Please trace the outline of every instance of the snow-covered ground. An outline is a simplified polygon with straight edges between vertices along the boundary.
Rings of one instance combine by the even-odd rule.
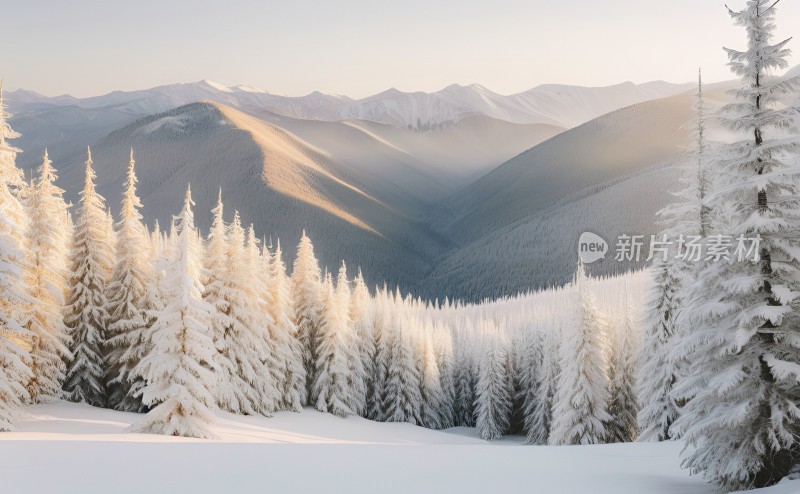
[[[173,493],[300,492],[357,493],[496,492],[652,494],[713,493],[714,488],[679,468],[679,443],[646,443],[577,447],[538,447],[521,445],[521,438],[508,438],[490,444],[478,439],[472,429],[460,428],[437,432],[405,424],[383,424],[352,417],[345,419],[307,409],[303,414],[281,413],[270,419],[219,414],[215,440],[201,440],[126,433],[126,429],[138,415],[61,402],[31,407],[26,418],[18,423],[17,432],[0,434],[0,490],[3,494],[76,493]],[[772,494],[800,493],[800,481],[788,481],[762,492]]]

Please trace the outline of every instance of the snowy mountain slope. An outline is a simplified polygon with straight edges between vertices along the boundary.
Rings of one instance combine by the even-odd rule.
[[[125,429],[138,417],[134,414],[99,409],[84,405],[61,402],[30,407],[30,416],[18,424],[18,431],[0,435],[0,454],[4,467],[4,493],[52,492],[89,494],[106,492],[111,484],[118,493],[159,492],[184,493],[255,492],[267,487],[274,492],[319,492],[384,493],[512,492],[535,479],[539,492],[618,494],[667,493],[710,494],[715,488],[679,468],[680,443],[637,443],[567,447],[521,446],[522,438],[512,437],[490,443],[477,439],[474,429],[427,430],[407,424],[375,423],[355,417],[343,419],[308,409],[298,414],[282,412],[269,419],[221,414],[215,427],[216,440],[201,440],[127,433]],[[786,481],[763,492],[767,494],[786,494],[797,490],[797,481]],[[92,464],[93,480],[90,484],[69,474]],[[131,474],[130,465],[136,465],[135,474]]]
[[[426,205],[454,192],[477,176],[482,175],[521,152],[561,132],[563,128],[541,124],[515,124],[479,115],[466,118],[451,126],[423,133],[364,120],[351,120],[336,122],[298,119],[284,116],[265,110],[246,108],[245,111],[288,131],[352,167],[355,174],[364,182],[371,179],[390,183],[419,202]]]
[[[671,159],[685,152],[689,143],[689,130],[686,124],[692,120],[692,97],[678,96],[645,103],[615,111],[576,128],[558,135],[510,160],[447,199],[442,205],[441,215],[431,218],[434,223],[460,244],[468,243],[498,227],[507,225],[583,193],[586,189],[617,179]]]
[[[678,96],[640,104],[613,112],[555,137],[510,160],[441,203],[429,220],[435,228],[461,247],[448,254],[423,283],[423,292],[432,296],[451,286],[453,296],[475,299],[562,284],[571,278],[577,258],[577,239],[583,231],[591,231],[605,237],[612,249],[617,234],[656,234],[655,213],[673,199],[670,193],[678,189],[679,169],[675,166],[683,160],[689,141],[688,122],[692,120],[691,96]],[[591,274],[617,273],[636,266],[616,262],[610,257],[589,267]]]
[[[114,107],[120,111],[142,115],[162,112],[181,105],[204,100],[208,100],[239,108],[254,107],[297,118],[337,121],[352,119],[373,121],[397,127],[426,131],[455,123],[470,116],[482,115],[514,123],[537,123],[569,128],[618,108],[648,100],[671,96],[690,89],[691,85],[656,82],[639,85],[628,83],[599,88],[559,85],[541,86],[522,93],[508,96],[500,95],[476,84],[467,86],[453,85],[433,93],[403,92],[393,88],[375,95],[356,100],[347,97],[316,92],[300,97],[288,97],[245,86],[227,87],[204,79],[194,83],[174,84],[130,92],[116,91],[105,95],[81,99],[65,96],[50,98],[28,91],[18,91],[8,94],[12,112],[22,114],[56,106],[72,105],[89,109]]]
[[[210,212],[221,186],[228,218],[238,209],[245,223],[254,222],[258,236],[280,238],[289,260],[304,228],[315,242],[321,262],[333,270],[343,258],[353,269],[360,265],[371,282],[386,280],[408,287],[431,268],[432,259],[445,249],[445,243],[426,226],[390,203],[397,201],[388,188],[369,187],[352,176],[348,167],[294,136],[254,117],[215,103],[196,103],[139,120],[100,140],[92,147],[99,192],[105,196],[111,209],[117,211],[130,146],[135,148],[140,193],[145,206],[143,212],[151,224],[156,218],[166,229],[173,214],[179,210],[186,185],[192,183],[198,224],[205,229],[211,221]],[[74,202],[83,179],[83,155],[71,161],[60,163],[62,184]]]

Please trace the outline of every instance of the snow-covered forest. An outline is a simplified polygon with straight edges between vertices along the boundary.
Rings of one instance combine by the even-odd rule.
[[[145,225],[137,185],[135,149],[131,151],[117,217],[96,189],[91,149],[87,149],[84,184],[78,204],[68,204],[46,150],[36,174],[27,182],[17,162],[16,134],[0,92],[0,431],[12,431],[26,407],[62,399],[139,415],[130,432],[213,439],[217,411],[270,417],[279,412],[303,412],[306,407],[339,417],[358,416],[377,422],[404,422],[431,429],[473,427],[486,442],[518,434],[530,445],[586,445],[679,439],[685,442],[682,466],[729,491],[773,485],[798,470],[800,454],[800,337],[797,333],[800,247],[796,232],[800,225],[798,109],[781,103],[781,96],[799,89],[800,77],[778,77],[773,73],[787,68],[788,40],[772,44],[777,1],[749,0],[742,11],[729,11],[734,22],[748,33],[745,51],[727,49],[731,70],[742,80],[735,101],[711,116],[705,104],[702,77],[698,78],[691,155],[686,164],[682,189],[659,215],[664,234],[675,246],[647,270],[610,278],[590,277],[591,267],[578,262],[573,281],[566,286],[476,303],[425,299],[389,286],[367,286],[360,268],[342,263],[337,273],[322,270],[307,232],[293,251],[225,206],[221,191],[208,232],[197,228],[190,184],[186,184],[183,206],[168,225]],[[693,236],[709,247],[722,236],[759,238],[758,250],[745,258],[688,260],[685,237]],[[742,140],[710,142],[706,128],[712,117]]]

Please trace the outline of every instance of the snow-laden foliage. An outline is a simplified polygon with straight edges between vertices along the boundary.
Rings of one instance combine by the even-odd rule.
[[[604,340],[606,333],[605,323],[598,312],[588,287],[588,283],[582,263],[576,276],[576,291],[574,295],[575,313],[564,329],[564,338],[561,344],[561,361],[562,365],[558,386],[553,405],[553,420],[549,437],[549,444],[556,445],[595,444],[604,442],[607,436],[607,425],[612,418],[608,413],[609,394],[606,355]]]
[[[72,224],[63,195],[64,191],[53,183],[58,178],[46,151],[37,177],[33,182],[27,196],[26,204],[30,220],[27,235],[27,247],[30,258],[30,295],[34,300],[26,327],[35,337],[31,352],[31,370],[34,378],[27,384],[32,402],[40,402],[59,398],[66,369],[65,362],[69,356],[67,332],[63,317],[68,272],[67,267],[68,254],[72,233]]]
[[[797,406],[800,386],[797,374],[786,371],[800,364],[797,303],[798,275],[800,271],[800,247],[795,232],[800,221],[798,171],[794,155],[800,148],[794,123],[796,109],[783,107],[779,97],[798,88],[799,78],[775,78],[772,71],[787,68],[788,40],[770,43],[775,29],[776,1],[749,0],[742,11],[729,11],[735,25],[745,28],[748,43],[745,51],[726,49],[731,70],[741,79],[741,87],[735,91],[737,102],[726,105],[717,117],[742,140],[725,145],[721,150],[714,193],[708,198],[712,207],[725,208],[729,213],[730,234],[761,238],[757,257],[710,263],[697,272],[685,318],[694,328],[683,337],[675,353],[689,356],[688,376],[677,384],[677,397],[688,400],[674,426],[691,446],[684,452],[684,466],[729,490],[772,485],[787,475],[795,465],[800,449],[800,410]]]
[[[75,226],[72,250],[70,256],[72,265],[65,317],[65,321],[70,339],[70,350],[71,358],[63,387],[66,397],[73,401],[85,402],[95,406],[105,406],[107,399],[105,355],[109,320],[108,286],[114,265],[113,238],[110,234],[104,198],[95,191],[95,173],[92,167],[91,151],[89,149],[86,163],[85,182]]]
[[[322,291],[320,269],[314,253],[313,246],[307,235],[303,232],[294,263],[291,280],[292,284],[292,294],[294,302],[294,322],[297,329],[297,336],[301,346],[307,381],[306,386],[307,392],[306,397],[309,404],[315,404],[317,398],[313,393],[313,381],[316,374],[316,350],[317,334],[321,320],[323,308]]]
[[[135,162],[132,149],[131,153],[119,221],[116,226],[116,263],[108,290],[109,305],[107,386],[109,406],[119,410],[136,412],[145,410],[138,392],[144,383],[143,378],[131,372],[149,349],[149,343],[145,337],[146,330],[153,321],[148,312],[156,309],[151,288],[153,281],[153,269],[150,260],[151,251],[148,232],[141,221],[141,202],[136,192]]]
[[[164,291],[169,301],[163,309],[155,313],[155,321],[148,331],[147,337],[153,343],[150,351],[137,365],[136,373],[144,377],[147,383],[139,390],[143,403],[152,409],[132,429],[139,432],[192,437],[211,437],[208,426],[213,419],[215,404],[214,392],[217,384],[214,375],[214,358],[216,351],[209,329],[209,322],[214,308],[202,299],[203,286],[201,282],[202,260],[202,246],[194,226],[191,195],[187,189],[184,208],[175,221],[175,241],[172,249],[171,262],[164,280]]]

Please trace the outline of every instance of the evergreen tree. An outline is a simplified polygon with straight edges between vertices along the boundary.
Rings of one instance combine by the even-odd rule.
[[[27,237],[27,247],[30,257],[30,295],[35,299],[25,328],[35,336],[31,352],[31,370],[34,376],[27,386],[32,401],[41,402],[60,397],[66,369],[64,362],[69,357],[68,338],[63,316],[65,302],[68,252],[72,228],[67,205],[63,199],[63,190],[54,184],[57,177],[46,150],[37,178],[33,183],[27,199],[27,207],[30,219]]]
[[[630,301],[626,300],[624,310],[613,319],[615,324],[612,328],[609,372],[610,388],[610,399],[608,411],[612,418],[608,426],[608,442],[630,442],[635,440],[637,435],[637,415],[639,408],[635,388],[636,361],[638,356],[638,351],[633,318],[634,317]]]
[[[445,398],[442,386],[439,366],[432,339],[433,327],[432,321],[428,320],[423,327],[421,334],[416,335],[419,347],[418,352],[419,362],[418,366],[421,379],[421,391],[422,407],[420,415],[422,426],[432,429],[440,429],[444,428],[443,410]]]
[[[420,376],[416,366],[413,348],[408,328],[408,315],[398,289],[394,302],[396,311],[387,335],[388,339],[388,365],[386,371],[386,380],[384,401],[385,413],[385,420],[391,422],[407,422],[418,425],[421,421],[420,412],[422,401],[420,390]]]
[[[70,353],[72,357],[63,388],[68,399],[101,407],[107,404],[107,393],[105,379],[106,368],[105,349],[108,336],[108,309],[107,288],[114,262],[111,240],[108,236],[104,199],[95,190],[91,154],[89,149],[86,164],[85,186],[81,194],[81,203],[75,227],[71,259],[72,267],[69,282],[70,291],[67,301],[65,321],[70,339]]]
[[[317,359],[315,367],[316,373],[312,390],[313,399],[318,410],[335,414],[343,417],[354,413],[353,407],[354,401],[352,384],[354,379],[351,361],[352,353],[348,350],[353,340],[350,335],[351,329],[348,325],[350,300],[349,288],[347,284],[346,269],[343,262],[340,272],[337,289],[335,290],[329,273],[323,287],[323,307],[321,323],[317,333],[316,351]]]
[[[456,398],[454,406],[455,421],[455,425],[460,426],[471,427],[475,426],[475,392],[477,380],[477,366],[474,351],[473,342],[466,336],[462,334],[457,346],[456,360],[455,381]]]
[[[504,334],[495,327],[491,327],[485,336],[486,340],[482,353],[478,373],[475,404],[476,414],[476,427],[482,439],[489,440],[498,439],[507,433],[510,426],[510,420],[512,409],[512,381],[509,374],[510,366],[508,343]]]
[[[302,348],[297,333],[297,329],[293,318],[294,314],[290,290],[290,281],[286,274],[285,266],[283,262],[280,241],[278,241],[275,252],[269,260],[268,265],[269,272],[268,305],[272,318],[275,324],[272,337],[278,351],[285,361],[280,368],[285,372],[281,382],[282,388],[282,409],[298,412],[302,410],[303,405],[307,400],[306,378]]]
[[[375,343],[372,333],[373,320],[374,314],[370,302],[370,296],[360,269],[354,283],[349,312],[349,318],[353,329],[352,333],[354,340],[352,347],[355,351],[353,353],[353,372],[355,381],[353,389],[354,399],[354,410],[361,416],[367,416],[367,396],[374,370],[374,361]]]
[[[760,235],[758,258],[709,263],[698,275],[690,319],[696,329],[686,336],[678,351],[691,352],[689,374],[675,392],[688,401],[674,425],[691,446],[684,453],[684,466],[727,489],[762,487],[777,483],[797,464],[800,411],[797,406],[800,359],[796,304],[799,245],[794,229],[799,220],[796,166],[789,161],[800,145],[793,122],[796,109],[779,106],[779,98],[797,88],[798,78],[771,79],[770,71],[787,68],[788,40],[770,45],[775,27],[776,1],[749,0],[742,11],[729,11],[734,23],[746,29],[749,47],[744,51],[727,49],[731,69],[743,82],[736,94],[739,101],[723,107],[719,118],[732,132],[740,132],[752,137],[725,146],[725,152],[719,163],[718,191],[710,206],[731,206],[732,233],[749,239]]]
[[[16,167],[16,155],[20,150],[10,145],[6,140],[20,136],[6,123],[10,115],[6,112],[3,96],[2,83],[0,83],[0,431],[13,430],[12,424],[23,404],[31,400],[26,386],[33,378],[29,351],[34,335],[22,326],[26,321],[25,312],[32,302],[26,290],[26,272],[27,262],[23,233],[28,223],[18,196],[24,187],[22,171]]]
[[[602,443],[607,436],[606,425],[611,419],[606,409],[609,401],[607,367],[604,357],[603,338],[603,325],[588,286],[588,280],[582,263],[579,264],[574,285],[574,315],[565,329],[561,349],[562,368],[553,405],[553,420],[549,437],[549,445],[570,445]]]
[[[559,360],[559,346],[557,334],[553,329],[547,329],[539,338],[541,346],[541,359],[539,367],[539,371],[536,375],[536,383],[537,397],[530,412],[526,414],[526,421],[525,426],[527,433],[526,444],[548,445],[552,421],[553,408],[560,371]]]
[[[313,245],[304,231],[299,244],[291,278],[292,284],[292,297],[294,301],[294,322],[297,328],[297,333],[303,353],[303,360],[307,378],[307,396],[310,404],[316,405],[316,401],[312,391],[313,381],[316,374],[315,366],[317,359],[316,350],[317,334],[322,315],[322,295],[319,265],[314,255]]]
[[[132,426],[132,430],[139,432],[190,437],[208,438],[212,435],[208,427],[212,422],[215,405],[214,390],[216,383],[213,369],[216,350],[207,325],[215,309],[202,299],[201,269],[202,245],[195,229],[190,190],[188,188],[183,209],[176,221],[172,258],[164,284],[168,302],[165,308],[157,313],[154,324],[148,329],[148,337],[152,342],[152,350],[138,363],[136,373],[146,378],[146,385],[139,390],[143,403],[152,408],[140,422]]]
[[[670,430],[679,413],[679,408],[673,395],[673,390],[679,374],[672,356],[672,339],[676,333],[675,321],[678,308],[678,293],[682,280],[678,276],[674,260],[656,258],[651,268],[653,283],[645,303],[645,310],[649,317],[645,322],[643,338],[637,371],[637,387],[642,406],[638,413],[637,418],[640,439],[662,441],[669,439],[672,434]]]
[[[386,383],[389,364],[389,329],[392,323],[392,314],[389,306],[388,295],[385,288],[377,291],[373,305],[374,311],[372,334],[375,347],[374,356],[373,372],[368,384],[367,398],[368,406],[367,417],[376,421],[386,421]]]
[[[449,329],[440,323],[436,323],[435,328],[433,342],[437,362],[439,370],[439,379],[442,391],[442,400],[440,406],[441,428],[449,428],[455,426],[455,412],[454,407],[456,394],[455,385],[455,360],[453,352],[453,345],[452,336]]]
[[[149,343],[145,338],[146,330],[152,322],[149,312],[156,308],[150,292],[153,275],[150,260],[149,237],[139,210],[143,206],[136,193],[135,161],[132,148],[130,158],[117,231],[116,263],[108,290],[109,297],[108,354],[109,367],[106,378],[110,406],[118,410],[140,412],[146,410],[137,392],[144,384],[144,379],[130,372],[148,351]]]

